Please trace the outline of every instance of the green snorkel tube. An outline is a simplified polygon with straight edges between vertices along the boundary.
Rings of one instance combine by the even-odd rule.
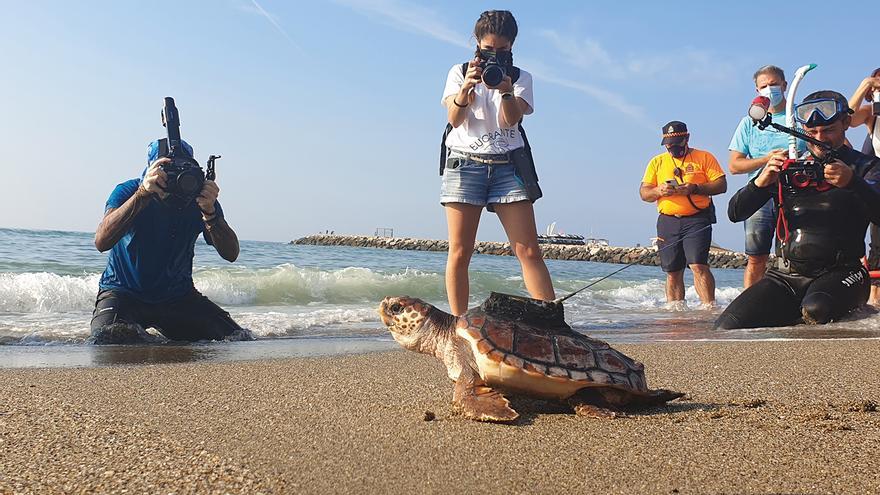
[[[800,67],[796,72],[795,76],[789,87],[788,93],[786,97],[786,128],[795,129],[795,119],[794,108],[797,89],[801,81],[807,73],[817,67],[817,64],[811,64]],[[789,159],[794,160],[798,160],[797,141],[797,137],[790,135],[789,140]]]

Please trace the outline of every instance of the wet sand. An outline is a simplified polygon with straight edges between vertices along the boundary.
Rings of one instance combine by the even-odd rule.
[[[613,420],[577,418],[558,406],[536,401],[513,400],[523,417],[513,426],[477,423],[450,414],[451,389],[438,362],[428,357],[400,351],[358,355],[248,362],[195,363],[68,369],[0,369],[0,493],[106,492],[161,493],[876,493],[880,492],[880,412],[875,411],[880,398],[880,340],[834,341],[624,344],[618,348],[647,364],[649,385],[685,391],[689,395],[667,407]],[[437,418],[426,422],[428,410]]]

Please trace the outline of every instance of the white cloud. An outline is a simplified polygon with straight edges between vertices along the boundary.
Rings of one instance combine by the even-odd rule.
[[[401,30],[417,34],[426,35],[434,39],[465,48],[473,47],[471,40],[472,36],[464,35],[449,28],[441,21],[439,12],[422,6],[391,0],[334,0],[339,4],[344,5],[369,17]]]
[[[538,33],[552,43],[555,50],[561,54],[568,63],[602,77],[618,80],[633,78],[643,78],[650,79],[652,83],[712,85],[732,80],[735,76],[736,70],[733,64],[707,51],[688,46],[659,54],[640,55],[628,54],[613,54],[607,51],[599,41],[589,38],[581,38],[571,35],[564,35],[555,30],[545,29]]]

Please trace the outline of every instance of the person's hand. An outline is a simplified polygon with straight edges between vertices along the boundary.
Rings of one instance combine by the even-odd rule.
[[[167,176],[161,166],[165,164],[171,163],[171,159],[167,158],[160,158],[151,163],[142,181],[142,186],[148,193],[157,195],[160,199],[164,199],[169,194],[164,191],[167,184]]]
[[[867,88],[868,92],[875,91],[880,91],[880,76],[876,77],[868,77],[864,79],[862,84]]]
[[[513,93],[514,88],[511,77],[507,75],[505,75],[501,83],[490,89],[495,89],[502,93]]]
[[[768,154],[768,160],[762,171],[755,180],[755,185],[759,187],[767,187],[774,184],[778,181],[778,176],[786,159],[787,155],[785,150],[777,149]]]
[[[688,195],[695,194],[697,188],[697,184],[693,183],[686,183],[676,189],[679,194],[684,195]]]
[[[482,68],[479,66],[480,62],[477,58],[468,62],[468,68],[465,75],[463,84],[460,93],[469,94],[477,84],[481,82],[482,74]]]
[[[658,187],[658,191],[661,197],[666,197],[671,196],[677,194],[678,186],[672,186],[666,183],[667,182],[662,182]]]
[[[200,194],[196,199],[196,203],[205,216],[210,216],[215,214],[215,204],[220,190],[218,185],[213,180],[206,180]]]
[[[853,170],[840,160],[834,160],[834,161],[825,165],[824,170],[825,181],[830,184],[836,187],[841,188],[847,187],[852,179],[853,175]]]

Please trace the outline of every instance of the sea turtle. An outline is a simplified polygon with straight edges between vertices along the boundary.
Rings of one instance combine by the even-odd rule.
[[[685,394],[661,389],[647,389],[643,365],[612,348],[606,343],[573,331],[565,321],[561,302],[548,302],[493,292],[481,306],[471,309],[460,317],[450,315],[419,299],[408,297],[387,297],[380,303],[379,314],[395,340],[407,349],[435,356],[446,366],[449,378],[454,381],[453,407],[465,417],[479,421],[512,422],[519,416],[501,392],[569,402],[578,416],[615,417],[618,410],[643,408],[662,404]]]

